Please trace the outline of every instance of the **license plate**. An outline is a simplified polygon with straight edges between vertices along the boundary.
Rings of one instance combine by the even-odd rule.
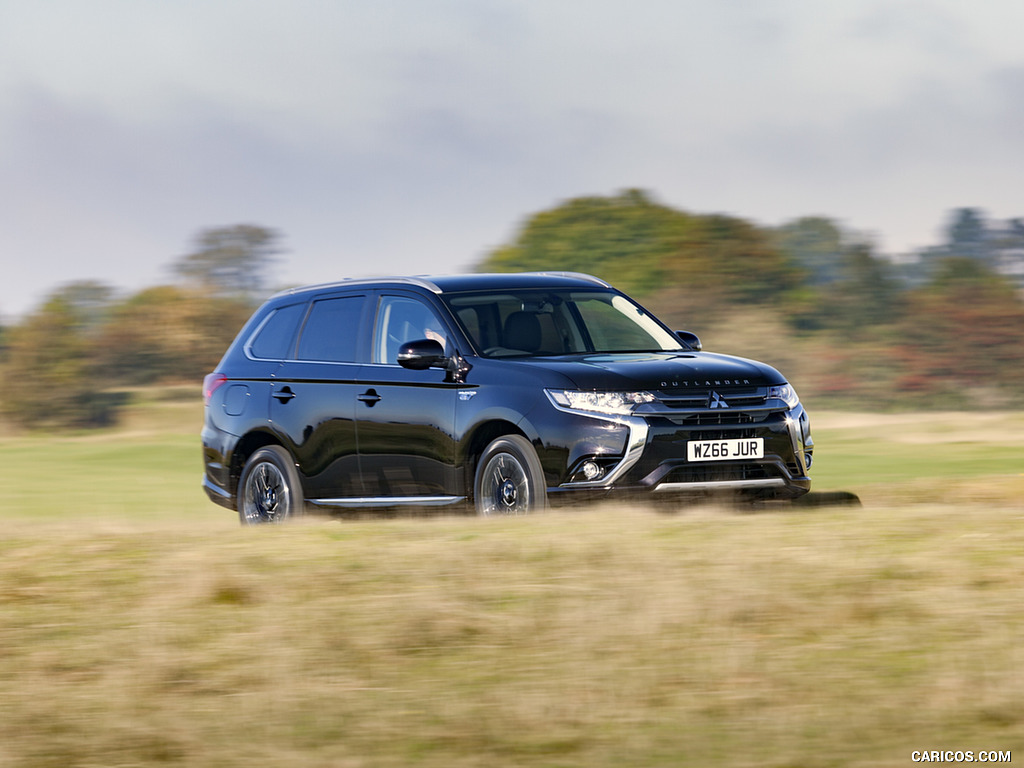
[[[748,439],[733,439],[690,441],[687,444],[688,460],[692,462],[727,460],[759,459],[764,457],[764,438],[750,438]]]

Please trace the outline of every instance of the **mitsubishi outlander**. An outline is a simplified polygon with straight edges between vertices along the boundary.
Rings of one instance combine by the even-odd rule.
[[[525,513],[572,499],[645,495],[677,501],[721,492],[756,499],[797,497],[809,491],[813,447],[808,418],[792,386],[773,367],[751,360],[703,351],[696,334],[671,330],[641,306],[602,280],[572,272],[360,279],[287,290],[272,297],[257,310],[204,383],[203,486],[211,500],[237,511],[243,523],[277,522],[310,510],[465,506],[482,515]]]

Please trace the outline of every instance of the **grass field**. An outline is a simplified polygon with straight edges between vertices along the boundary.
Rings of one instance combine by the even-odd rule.
[[[1024,414],[816,415],[816,488],[857,492],[864,507],[781,508],[753,513],[706,505],[670,515],[641,506],[609,506],[504,520],[449,517],[334,522],[318,520],[265,530],[241,530],[231,513],[207,502],[199,489],[198,410],[171,392],[146,396],[115,433],[0,438],[6,487],[0,543],[0,766],[642,766],[906,766],[913,750],[1024,750]]]

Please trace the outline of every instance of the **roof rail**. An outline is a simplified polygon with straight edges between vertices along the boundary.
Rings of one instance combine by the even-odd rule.
[[[590,274],[570,271],[540,271],[533,274],[548,276],[555,276],[573,278],[584,280],[595,283],[608,288],[613,287],[607,282]]]
[[[411,285],[423,288],[437,294],[442,294],[442,290],[430,276],[382,276],[375,277],[345,278],[341,280],[309,285],[297,286],[279,291],[269,298],[273,298],[317,291],[345,288],[355,286],[375,284]],[[561,277],[581,280],[608,288],[612,287],[609,283],[591,275],[579,272],[565,271],[536,271],[519,274],[546,277]],[[502,273],[511,276],[516,273]],[[473,276],[473,272],[466,275]]]
[[[428,278],[419,276],[383,276],[379,277],[345,278],[341,280],[317,284],[297,286],[279,291],[270,298],[327,289],[338,288],[368,284],[387,283],[403,285],[414,285],[427,289],[434,293],[441,293],[441,289]]]

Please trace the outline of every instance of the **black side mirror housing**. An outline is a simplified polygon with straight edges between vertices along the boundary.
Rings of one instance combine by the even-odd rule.
[[[700,338],[694,333],[683,330],[678,330],[674,332],[680,340],[694,351],[702,351],[702,344]]]
[[[424,339],[408,342],[400,346],[397,355],[397,361],[402,367],[412,370],[424,370],[436,366],[446,366],[449,359],[445,357],[443,345],[435,339]]]

